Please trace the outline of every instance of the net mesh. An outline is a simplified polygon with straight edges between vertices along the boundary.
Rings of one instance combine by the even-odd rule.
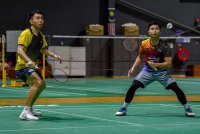
[[[63,60],[62,64],[50,57],[47,58],[47,62],[49,66],[46,67],[46,76],[48,79],[53,74],[48,72],[53,70],[53,68],[57,68],[61,69],[71,77],[75,76],[86,77],[99,77],[97,76],[116,77],[127,76],[127,73],[133,64],[138,54],[138,50],[142,41],[149,37],[135,37],[113,36],[46,36],[49,46],[49,50],[61,56]],[[175,75],[179,75],[200,77],[200,58],[199,54],[200,48],[200,37],[161,37],[169,46],[172,53],[172,66],[169,70],[171,74]],[[9,59],[15,60],[17,58],[9,58],[10,55],[16,55],[16,53],[10,52],[5,48],[4,55],[5,53],[4,61],[11,66],[6,72],[5,78],[15,78],[14,67],[16,61],[9,61]],[[139,73],[144,63],[143,63],[135,70],[135,75]],[[179,52],[184,49],[189,50],[189,54],[185,51]],[[185,60],[180,60],[180,57],[187,59]]]
[[[48,37],[50,50],[61,56],[63,59],[63,64],[61,65],[55,61],[51,60],[51,66],[65,69],[65,70],[69,76],[82,76],[86,77],[101,76],[106,76],[110,77],[115,76],[127,76],[127,72],[131,67],[135,60],[138,54],[138,50],[142,41],[148,37],[125,37],[109,36],[111,37],[105,36],[52,36]],[[197,70],[195,74],[195,66],[198,66],[200,63],[200,58],[199,54],[200,46],[200,37],[161,37],[169,46],[172,53],[172,66],[169,70],[171,74],[177,74],[191,76],[199,75]],[[180,53],[179,51],[183,48],[189,50],[189,56],[188,60],[180,60]],[[181,52],[181,56],[185,58],[188,56],[188,53]],[[135,73],[136,75],[144,65],[142,63]]]

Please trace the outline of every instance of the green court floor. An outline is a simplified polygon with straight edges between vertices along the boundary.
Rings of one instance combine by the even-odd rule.
[[[83,134],[121,134],[127,133],[143,134],[147,133],[156,134],[184,134],[188,133],[191,134],[195,134],[199,133],[200,127],[200,116],[197,114],[200,113],[200,107],[198,103],[191,103],[193,109],[197,115],[196,117],[192,118],[185,117],[182,107],[176,103],[161,103],[135,103],[129,107],[127,116],[121,117],[114,116],[117,109],[120,105],[116,104],[93,104],[71,105],[51,105],[41,106],[39,105],[35,107],[44,113],[42,117],[41,117],[39,121],[22,121],[18,120],[18,115],[20,114],[22,107],[1,107],[1,118],[0,133],[5,134],[21,134],[25,133],[38,134],[51,134],[60,133]]]
[[[144,100],[143,102],[132,102],[128,109],[127,116],[119,117],[115,116],[115,113],[122,104],[122,102],[111,103],[107,102],[97,103],[87,103],[61,104],[52,104],[36,105],[35,108],[44,113],[43,114],[38,121],[20,121],[18,117],[24,105],[0,105],[0,133],[5,134],[23,134],[27,133],[36,134],[51,134],[60,133],[67,134],[67,133],[74,134],[127,134],[131,133],[138,134],[182,134],[198,134],[200,130],[200,102],[198,101],[189,102],[197,117],[189,118],[184,115],[184,111],[181,105],[177,102],[164,101],[162,102],[153,102]],[[131,83],[131,79],[70,79],[67,83],[63,84],[55,82],[51,80],[47,80],[47,89],[41,94],[40,98],[79,98],[102,97],[123,97]],[[187,96],[194,95],[200,95],[200,80],[193,78],[185,78],[183,79],[177,79],[178,84],[183,90]],[[155,82],[145,89],[138,90],[135,96],[174,96],[174,93],[170,91],[166,91],[159,83]],[[25,98],[28,91],[26,86],[22,88],[0,88],[0,99],[18,99]]]
[[[82,78],[84,79],[71,79],[66,83],[59,83],[53,80],[47,80],[47,87],[41,95],[40,98],[55,97],[53,98],[74,97],[84,97],[105,96],[124,96],[132,81],[131,79],[88,79]],[[181,78],[177,79],[176,79],[178,84],[186,94],[187,95],[200,95],[200,78]],[[136,95],[145,95],[149,96],[154,95],[154,96],[158,95],[174,95],[174,93],[170,91],[166,91],[162,86],[162,85],[157,82],[154,82],[146,88],[144,89],[138,89],[136,93]],[[11,88],[7,87],[5,88],[0,88],[0,99],[5,98],[25,98],[28,91],[28,87],[21,87]]]

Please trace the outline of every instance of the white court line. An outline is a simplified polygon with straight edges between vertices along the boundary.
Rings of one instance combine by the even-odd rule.
[[[123,94],[127,92],[127,90],[125,90],[122,92],[116,91],[118,90],[106,89],[107,88],[102,89],[94,88],[89,88],[77,87],[73,87],[68,89],[73,89],[71,90],[75,89],[87,91],[94,91],[101,92],[101,91],[109,93],[114,93],[112,92],[117,93]],[[159,93],[147,92],[141,91],[137,91],[137,93],[151,94],[157,94]]]
[[[189,82],[181,81],[176,82],[179,84],[185,84],[182,86],[187,85],[199,85],[199,83],[197,82]]]
[[[99,92],[103,91],[108,92],[123,93],[125,92],[118,92],[117,90],[113,90],[109,88],[97,88],[91,87],[93,88],[89,87],[77,86],[76,87],[70,86],[72,87],[69,86],[65,87],[67,86],[58,85],[60,86],[55,88],[57,88],[64,89],[62,88],[69,89],[73,89],[71,90],[75,89],[76,91],[76,89],[86,91],[95,91]],[[54,86],[49,86],[54,88],[56,87]]]
[[[119,107],[113,107],[115,106],[111,107],[112,106],[108,107],[91,107],[93,106],[89,107],[66,107],[62,106],[64,107],[61,106],[59,106],[57,107],[63,107],[62,108],[57,108],[55,109],[58,110],[62,110],[62,111],[67,109],[63,109],[65,108],[73,110],[71,109],[81,109],[85,110],[96,109],[100,110],[111,109],[115,109],[117,111]],[[10,111],[19,110],[17,109],[4,109],[7,108],[21,108],[25,106],[0,106],[2,112],[3,111]],[[146,109],[147,107],[148,109],[153,107],[152,106],[140,107],[136,107],[138,106],[134,107],[129,107],[129,110],[131,108],[135,108],[133,109],[138,108],[145,108]],[[45,109],[41,109],[41,105],[40,107],[35,108],[39,110],[43,110]],[[53,108],[55,108],[55,107],[50,106]],[[45,106],[49,108],[48,109],[50,108],[47,106]]]
[[[74,93],[70,92],[72,93],[61,92],[53,91],[48,91],[48,89],[47,89],[42,92],[43,96],[45,94],[51,94],[61,96],[70,96],[72,94],[80,96],[86,96],[87,94]],[[8,90],[15,92],[25,92],[25,93],[29,92],[29,89],[21,88],[14,88],[16,89],[11,88],[5,88],[7,89],[1,88],[3,89],[0,89],[1,90],[9,91]],[[15,90],[17,89],[21,89],[19,90]]]
[[[46,90],[42,92],[44,93],[48,92],[48,94],[55,94],[59,93],[61,95],[66,94],[68,97],[70,93],[70,96],[72,94],[82,96],[86,96],[88,94],[84,94],[69,92],[71,93],[62,92],[52,91]]]
[[[44,111],[52,113],[61,114],[74,116],[78,117],[76,116],[81,117],[88,118],[98,120],[100,120],[112,122],[125,124],[129,125],[138,126],[142,126],[144,125],[133,123],[120,121],[107,119],[94,117],[90,116],[88,116],[77,114],[68,113],[64,112],[66,113],[62,112],[59,112],[47,110],[44,110],[40,109],[40,111]],[[66,109],[62,109],[60,110],[64,110]]]
[[[173,107],[184,107],[181,105],[177,105],[163,104],[158,104],[165,107],[170,107],[168,106]],[[196,108],[194,109],[200,109],[200,105],[193,105],[195,104],[191,105],[190,104],[189,105],[191,108],[192,109]]]
[[[128,90],[121,91],[121,92],[117,90],[107,89],[109,88],[102,88],[104,89],[100,88],[102,89],[97,88],[83,87],[78,86],[80,87],[75,86],[77,87],[67,87],[67,89],[73,90],[88,91],[94,92],[107,93],[119,94],[123,94]],[[147,92],[141,91],[143,92],[138,91],[138,93],[149,94],[159,94],[157,93],[151,92]],[[60,86],[55,88],[63,89],[63,87],[66,88],[66,86]]]
[[[199,84],[200,81],[179,81],[177,80],[178,83],[182,83],[186,84],[186,83],[191,85],[195,84]]]
[[[102,118],[100,118],[88,116],[78,114],[66,113],[53,111],[47,110],[40,110],[43,111],[47,111],[47,112],[60,114],[69,115],[81,117],[94,119],[96,120],[100,120],[114,122],[125,124],[127,124],[133,126],[138,126],[142,127],[151,126],[178,126],[193,125],[200,125],[200,123],[177,123],[171,124],[173,123],[167,124],[153,124],[147,125],[139,124],[128,122],[119,121],[113,120]],[[159,105],[162,106],[166,106],[164,103],[163,105]],[[171,105],[167,105],[170,106],[171,108]],[[133,108],[135,108],[134,106]],[[57,108],[56,110],[58,110]],[[64,108],[63,110],[65,110]]]
[[[43,128],[29,129],[22,129],[8,130],[0,130],[0,132],[12,132],[27,131],[34,131],[49,130],[54,130],[69,129],[83,129],[94,128],[98,128],[96,129],[101,128],[107,128],[118,127],[116,128],[123,127],[128,127],[133,126],[138,127],[140,126],[130,125],[110,125],[112,126],[105,125],[107,126],[84,126],[70,127],[60,127],[54,128],[56,127],[47,128]]]
[[[151,126],[149,127],[156,126],[178,126],[193,125],[199,125],[200,123],[184,123],[182,124],[158,124],[138,126],[136,125],[115,125],[107,126],[109,125],[103,126],[85,126],[69,127],[63,127],[51,128],[53,127],[49,128],[44,128],[28,129],[22,129],[6,130],[0,130],[0,132],[12,132],[27,131],[34,131],[49,130],[54,130],[69,129],[81,129],[96,128],[108,128],[117,127],[118,130],[121,127],[134,127],[132,126],[137,127],[146,127]]]
[[[54,127],[48,128],[44,128],[28,129],[22,129],[6,130],[0,130],[0,132],[12,132],[27,131],[35,131],[50,130],[54,130],[69,129],[81,129],[96,128],[110,128],[117,127],[118,130],[121,127],[134,127],[132,126],[137,127],[146,127],[151,126],[149,127],[156,126],[178,126],[193,125],[199,125],[200,123],[184,123],[182,124],[158,124],[138,126],[132,125],[115,125],[107,126],[109,125],[103,126],[85,126],[69,127],[60,127],[54,128],[56,127],[52,128]]]
[[[155,124],[143,125],[146,127],[151,126],[149,127],[154,126],[181,126],[194,125],[200,125],[200,123],[178,123],[180,124],[176,123],[172,124],[171,123],[169,124]],[[187,118],[187,117],[186,116],[186,118]]]
[[[122,92],[124,91],[121,92],[117,90],[107,89],[109,88],[105,89],[107,88],[97,88],[83,87],[77,86],[75,87],[67,87],[67,89],[74,90],[88,91],[92,91],[95,92],[93,91],[98,92],[102,93],[100,92],[107,93],[112,93],[116,94],[120,93],[121,94],[125,92],[126,91]],[[60,88],[62,88],[61,86]]]
[[[82,115],[78,114],[75,114],[63,112],[59,112],[47,110],[42,110],[40,111],[44,111],[52,113],[61,114],[74,116],[88,118],[98,120],[100,120],[112,122],[125,124],[129,125],[138,126],[142,126],[144,125],[133,123],[120,121],[107,119],[103,118],[99,118],[95,117]]]
[[[46,108],[44,107],[51,108],[49,107],[56,108],[54,107],[58,108],[58,107],[70,109],[95,109],[93,108],[98,109],[110,109],[115,108],[117,109],[123,105],[121,104],[107,104],[101,105],[103,104],[97,105],[99,104],[94,105],[90,104],[81,106],[66,105],[50,104],[48,105],[34,105],[35,108]],[[132,108],[152,108],[152,106],[155,107],[181,107],[182,109],[182,105],[180,104],[166,104],[156,103],[154,104],[137,104],[135,105],[133,104],[128,107],[129,109]],[[0,108],[20,108],[25,106],[22,105],[11,105],[7,106],[0,106]],[[196,104],[191,104],[193,105],[189,105],[196,109],[200,109],[200,105]],[[63,110],[65,109],[61,109],[60,108],[58,109]]]
[[[46,105],[34,105],[35,108],[39,108],[43,107],[42,108],[46,107],[50,108],[48,107],[56,108],[54,107],[59,107],[71,109],[78,109],[76,108],[81,109],[79,108],[84,109],[94,109],[98,108],[103,109],[114,108],[118,108],[122,106],[122,104],[102,104],[104,105],[100,104],[99,105],[97,104],[90,104],[81,106],[78,104],[80,106],[73,105],[75,106],[71,105],[64,105],[52,104],[48,104]],[[137,104],[135,105],[133,104],[129,106],[129,110],[131,108],[152,108],[152,106],[157,107],[161,107],[159,106],[166,107],[182,107],[181,105],[177,104],[162,104],[158,103],[160,104],[154,103],[156,104]],[[0,106],[0,108],[20,108],[25,106],[22,105],[11,105],[7,106]],[[191,105],[191,106],[198,109],[199,107],[200,109],[200,105],[196,105],[195,104]]]
[[[95,109],[100,107],[101,109],[103,106],[103,109],[114,108],[118,108],[122,105],[115,105],[111,104],[105,105],[106,104],[102,105],[103,104],[97,105],[99,104],[93,105],[91,104],[82,106],[78,106],[64,105],[52,104],[48,104],[50,105],[34,105],[35,108],[48,107],[48,108],[51,107],[53,108],[58,107],[66,108],[71,109],[78,109],[76,108],[81,109],[79,108],[84,109],[94,109],[95,106]],[[7,106],[0,106],[0,108],[18,108],[25,107],[22,105],[11,105]],[[129,106],[130,108],[134,108],[139,106]],[[144,106],[146,106],[141,108],[148,108],[145,103]],[[156,105],[154,104],[147,104],[149,106],[150,105]],[[138,107],[142,107],[140,106]],[[12,109],[14,110],[16,109]]]
[[[199,127],[200,123],[181,123],[159,124],[153,124],[145,125],[132,123],[128,122],[124,122],[113,120],[106,119],[93,117],[87,116],[76,114],[67,113],[51,111],[47,110],[42,110],[40,111],[45,111],[53,113],[65,114],[75,116],[87,118],[91,118],[97,120],[102,120],[106,121],[122,123],[127,125],[115,125],[107,126],[109,125],[103,126],[86,126],[69,127],[49,128],[44,128],[28,129],[24,129],[6,130],[0,130],[0,132],[10,132],[27,131],[37,131],[46,130],[50,130],[71,129],[78,128],[82,129],[87,128],[101,128],[117,127],[133,127],[131,126],[137,127],[141,127],[164,126],[172,126],[174,127],[179,126],[198,125]],[[146,107],[147,105],[152,106],[166,106],[170,107],[175,106],[179,106],[176,104],[141,104],[144,108],[148,108]],[[94,106],[99,106],[97,105],[89,105],[91,106],[87,106],[88,109],[88,107],[92,108]],[[75,106],[75,107],[80,109],[83,106]],[[105,106],[117,106],[115,105],[102,105]],[[61,107],[58,105],[52,105],[53,107],[56,106]],[[135,108],[138,106],[133,106],[135,107],[128,107],[131,108]],[[69,106],[65,106],[68,108],[69,108]],[[140,105],[139,108],[142,108]],[[200,105],[196,105],[194,106],[198,106]],[[55,110],[59,110],[61,109],[57,109]],[[60,110],[64,110],[66,109],[62,109]],[[39,106],[41,105],[36,105]],[[62,104],[61,106],[63,107]],[[107,109],[106,107],[105,109]]]

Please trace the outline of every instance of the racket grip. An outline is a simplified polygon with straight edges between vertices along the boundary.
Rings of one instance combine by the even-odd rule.
[[[159,70],[155,67],[154,69],[153,67],[154,71],[155,71]]]
[[[159,70],[155,67],[153,68],[155,72],[156,71]],[[150,61],[148,61],[148,64],[150,64]]]
[[[31,66],[27,63],[26,62],[25,67],[29,67]],[[38,69],[37,65],[36,67],[35,65],[34,69]]]

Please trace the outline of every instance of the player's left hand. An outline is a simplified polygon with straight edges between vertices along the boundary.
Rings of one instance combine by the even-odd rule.
[[[149,66],[152,68],[156,68],[157,67],[155,63],[153,62],[148,61]]]
[[[132,67],[128,72],[128,77],[131,77],[133,75],[134,69]]]
[[[62,62],[62,60],[60,56],[55,54],[54,53],[54,58],[61,62]]]

